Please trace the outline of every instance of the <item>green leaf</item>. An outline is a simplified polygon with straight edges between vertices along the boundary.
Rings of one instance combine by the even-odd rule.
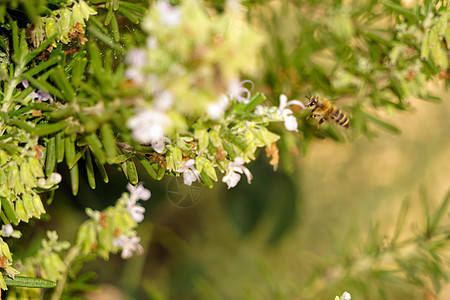
[[[12,36],[11,34],[13,45],[13,52],[14,50],[13,58],[16,62],[20,61],[21,53],[20,54],[19,41],[19,29],[16,22],[11,19],[10,20],[10,24],[12,28]]]
[[[104,123],[101,127],[101,135],[106,154],[106,157],[110,160],[115,159],[113,158],[117,156],[117,150],[114,133],[109,123]]]
[[[34,128],[29,124],[26,122],[20,120],[14,119],[10,119],[5,122],[9,125],[12,125],[22,129],[28,132],[33,132]]]
[[[13,144],[8,143],[0,142],[0,148],[7,151],[10,155],[11,154],[19,153],[19,147]]]
[[[105,183],[107,183],[109,182],[109,178],[104,165],[105,164],[101,164],[98,160],[94,159],[95,162],[99,171],[100,175]]]
[[[393,236],[391,240],[391,247],[394,246],[397,240],[400,235],[402,229],[405,222],[406,217],[410,204],[410,199],[408,196],[403,202],[398,215],[396,225],[395,227]]]
[[[13,208],[11,201],[5,198],[0,196],[1,206],[2,209],[6,215],[9,220],[16,226],[17,226],[19,222],[18,217],[16,213]]]
[[[46,61],[36,65],[37,66],[30,69],[30,70],[25,73],[26,74],[29,76],[33,76],[37,74],[51,66],[55,64],[60,62],[62,59],[62,57],[60,56],[56,56],[51,58]]]
[[[248,112],[253,111],[255,107],[263,103],[266,99],[265,95],[264,95],[260,93],[257,93],[251,97],[249,103],[245,104],[242,102],[237,106],[236,111],[241,112]]]
[[[61,90],[66,99],[70,102],[74,102],[73,101],[75,97],[75,92],[72,86],[68,80],[66,79],[66,75],[62,67],[57,67],[52,74],[53,79]]]
[[[89,184],[92,189],[94,189],[96,188],[95,175],[94,169],[92,161],[92,158],[89,150],[88,149],[85,153],[84,157],[86,164],[86,170],[88,181]]]
[[[406,18],[411,21],[411,22],[416,23],[419,21],[418,17],[412,11],[397,4],[391,2],[385,1],[381,1],[382,4],[391,9],[397,13],[404,16]]]
[[[97,28],[93,26],[88,26],[88,32],[104,43],[111,48],[117,51],[121,54],[125,54],[126,52],[124,48],[119,44],[115,42],[111,38],[111,37],[107,35],[102,32]]]
[[[79,185],[79,172],[78,165],[79,164],[75,163],[70,170],[71,184],[72,192],[75,197],[78,193]]]
[[[147,158],[140,154],[136,154],[135,156],[136,156],[145,169],[149,174],[152,178],[157,179],[157,173],[150,163]]]
[[[105,162],[106,164],[106,158],[102,148],[103,146],[101,142],[95,133],[91,133],[91,134],[85,136],[85,139],[87,143],[88,143],[94,154],[96,156],[100,163],[104,164]]]
[[[75,110],[73,106],[65,106],[67,107],[62,107],[53,111],[49,114],[50,119],[53,120],[59,120],[64,119],[75,114]]]
[[[366,118],[370,120],[374,123],[392,132],[397,134],[401,133],[401,130],[396,127],[395,126],[375,117],[374,116],[369,114],[363,113]]]
[[[132,158],[131,158],[126,161],[127,175],[128,180],[131,184],[135,185],[139,182],[137,170],[134,162]]]
[[[142,16],[133,12],[122,6],[123,7],[119,7],[117,11],[121,14],[126,18],[130,20],[131,22],[135,24],[139,24],[142,18]]]
[[[58,132],[56,135],[56,159],[57,163],[61,163],[64,159],[65,148],[64,141],[64,133],[62,132]]]
[[[164,166],[160,166],[159,170],[158,168],[157,178],[155,179],[160,180],[164,177],[165,174],[166,168],[165,166]]]
[[[202,184],[204,185],[211,189],[213,187],[213,183],[210,178],[206,173],[204,170],[200,173]]]
[[[54,136],[50,137],[47,143],[46,148],[46,154],[45,169],[45,173],[47,177],[51,175],[54,171],[56,167],[56,137]]]
[[[121,41],[120,40],[120,33],[118,23],[116,18],[114,14],[111,21],[111,30],[113,34],[114,40],[117,42]]]
[[[114,18],[114,11],[112,5],[110,5],[104,22],[105,25],[109,25],[109,22],[110,24],[112,18]]]
[[[448,208],[450,203],[450,191],[449,191],[438,209],[431,220],[431,223],[428,232],[429,235],[433,234],[433,233],[438,226],[443,216],[448,212]]]
[[[38,124],[32,131],[33,134],[39,136],[49,135],[50,134],[60,132],[65,128],[67,127],[68,123],[69,122],[65,120],[56,123],[52,123]]]
[[[65,141],[65,145],[66,163],[70,170],[71,168],[75,162],[75,157],[76,153],[75,152],[75,148],[76,134],[73,134],[65,138],[64,143]]]
[[[77,52],[69,61],[67,65],[64,68],[64,70],[66,74],[70,72],[74,67],[77,63],[78,63],[86,56],[87,52],[88,51],[83,50],[78,52]]]
[[[15,276],[14,279],[8,276],[3,276],[3,280],[4,279],[7,286],[25,287],[30,288],[52,288],[56,287],[56,282],[44,279],[21,276]]]
[[[82,80],[82,77],[87,64],[87,58],[82,58],[75,63],[73,68],[72,71],[71,82],[74,87],[79,87]]]
[[[138,5],[130,2],[120,1],[119,0],[119,5],[122,7],[130,10],[143,15],[147,14],[147,12],[148,10],[144,7]]]
[[[121,164],[130,158],[133,154],[129,153],[125,154],[118,155],[113,159],[109,161],[108,162],[112,164]]]

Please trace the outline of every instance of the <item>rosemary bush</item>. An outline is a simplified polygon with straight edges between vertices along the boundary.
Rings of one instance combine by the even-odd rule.
[[[306,2],[284,1],[203,1],[197,0],[167,1],[71,0],[9,0],[0,3],[0,75],[1,79],[0,150],[0,217],[3,222],[0,243],[1,290],[6,290],[13,286],[24,287],[10,290],[8,297],[20,299],[42,297],[44,290],[51,299],[70,298],[79,290],[69,288],[84,262],[97,257],[108,260],[111,254],[120,253],[124,260],[144,251],[136,229],[143,220],[145,208],[137,201],[150,199],[151,193],[139,181],[138,169],[144,169],[155,181],[167,176],[182,177],[185,185],[200,183],[210,188],[219,183],[233,189],[244,176],[250,184],[253,176],[247,164],[256,159],[258,148],[264,148],[274,170],[281,164],[283,172],[292,172],[292,149],[300,148],[305,155],[309,142],[316,138],[330,138],[342,142],[362,136],[374,137],[380,127],[398,134],[400,130],[379,115],[413,108],[412,97],[430,101],[440,101],[426,87],[430,80],[441,80],[448,84],[450,30],[448,1],[429,0],[414,7],[405,7],[398,1],[310,1]],[[111,167],[121,171],[129,183],[127,190],[115,204],[101,211],[85,208],[89,219],[80,225],[74,242],[59,241],[57,231],[49,231],[38,250],[18,261],[9,250],[9,240],[21,238],[20,224],[46,215],[46,206],[50,205],[62,179],[57,169],[66,166],[73,195],[77,195],[81,177],[86,178],[91,188],[96,189],[96,176],[108,183]],[[374,241],[362,255],[374,256],[372,265],[357,271],[347,264],[355,258],[343,257],[342,270],[346,280],[358,280],[361,272],[382,272],[375,267],[377,260],[392,259],[411,284],[426,286],[422,278],[441,257],[435,246],[447,244],[446,234],[437,227],[450,201],[448,196],[441,208],[429,222],[423,236],[398,244],[395,237],[387,249],[377,246],[376,229],[372,233]],[[350,117],[350,129],[344,129],[326,121],[319,129],[316,119],[308,119],[307,101],[299,100],[311,94],[338,101],[332,103]],[[420,246],[422,252],[429,256],[428,265],[411,269],[416,258],[407,255],[391,256],[389,251],[406,245]],[[446,276],[443,270],[426,290],[436,294]],[[305,296],[314,299],[316,284]]]

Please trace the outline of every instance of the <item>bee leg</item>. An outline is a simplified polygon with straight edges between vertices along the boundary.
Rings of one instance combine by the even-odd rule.
[[[318,129],[319,129],[321,124],[324,122],[324,118],[323,118],[319,120],[318,125]]]

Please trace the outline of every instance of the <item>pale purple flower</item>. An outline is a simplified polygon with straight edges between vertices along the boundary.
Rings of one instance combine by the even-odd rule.
[[[242,172],[246,175],[248,183],[250,184],[253,177],[249,169],[244,166],[245,161],[241,158],[237,157],[239,158],[235,158],[234,162],[231,162],[228,166],[228,168],[226,174],[223,178],[222,181],[227,184],[229,189],[230,188],[235,187],[240,180]]]
[[[164,136],[166,127],[170,125],[170,120],[165,113],[161,112],[157,110],[150,109],[146,109],[139,112],[134,116],[128,120],[127,125],[132,131],[133,138],[138,142],[142,144],[149,144],[160,141]]]
[[[156,3],[156,7],[159,12],[160,18],[161,23],[170,27],[174,27],[178,25],[180,23],[181,19],[182,12],[181,11],[178,7],[173,6],[167,1],[159,1]]]
[[[191,184],[197,180],[201,181],[201,177],[199,172],[194,166],[195,163],[193,159],[189,159],[188,161],[184,162],[182,166],[178,169],[177,168],[176,172],[183,173],[183,177],[184,181],[185,184],[190,186]]]
[[[133,81],[138,85],[143,85],[145,82],[145,76],[143,72],[139,68],[135,67],[129,67],[131,68],[127,68],[125,72],[125,77],[129,80]]]
[[[39,102],[50,100],[50,102],[54,101],[49,92],[47,92],[40,90],[37,91],[37,92],[34,90],[27,96],[30,97],[32,101],[38,100],[35,102],[41,103]],[[29,87],[29,83],[26,79],[21,82],[24,88],[28,88]]]
[[[350,293],[346,292],[344,292],[340,298],[340,300],[350,300],[351,298],[351,297]]]
[[[230,98],[231,99],[235,99],[239,102],[243,102],[245,104],[249,103],[251,95],[251,91],[243,86],[246,82],[251,84],[251,89],[253,89],[254,85],[252,81],[248,80],[243,80],[245,81],[240,82],[237,80],[232,80],[228,88],[228,89],[227,93]]]
[[[148,189],[144,188],[143,184],[140,183],[135,187],[129,183],[127,186],[127,188],[130,194],[129,198],[126,200],[126,204],[128,212],[132,218],[135,222],[139,223],[143,221],[144,217],[145,208],[140,205],[137,201],[142,200],[146,201],[151,197],[151,193]]]
[[[302,109],[306,109],[306,108],[303,103],[297,100],[287,101],[287,96],[283,94],[281,95],[280,96],[280,103],[278,111],[279,116],[284,119],[285,126],[287,130],[292,131],[298,131],[298,124],[296,118],[292,115],[293,113],[291,110],[286,108],[287,106],[292,105],[297,105],[302,107]]]
[[[29,87],[29,83],[27,79],[23,79],[25,80],[22,80],[21,84],[22,84],[24,88],[28,88]]]
[[[12,235],[14,230],[13,231],[13,227],[9,224],[7,224],[3,226],[1,233],[2,236],[7,237],[11,236]]]
[[[156,95],[153,101],[155,108],[161,111],[165,111],[171,107],[174,102],[174,98],[172,94],[172,93],[167,90],[163,90],[156,94]]]
[[[126,237],[125,235],[121,235],[118,239],[114,239],[112,242],[114,247],[122,248],[122,251],[121,256],[123,259],[127,259],[133,256],[133,252],[138,253],[136,254],[141,255],[144,251],[143,247],[139,244],[140,240],[140,238],[136,236]]]
[[[141,205],[131,198],[129,198],[128,200],[127,198],[126,204],[128,212],[132,218],[135,222],[139,223],[143,221],[144,217],[145,208],[141,206]]]
[[[139,200],[144,200],[144,201],[148,200],[151,196],[151,192],[143,186],[142,182],[138,183],[136,187],[135,187],[129,183],[128,182],[127,188],[130,194],[130,199],[133,199],[135,202]]]
[[[158,45],[157,39],[155,37],[151,36],[146,39],[146,47],[151,50],[156,48]]]
[[[126,62],[130,65],[134,67],[141,67],[146,64],[147,60],[147,55],[145,51],[144,50],[135,48],[129,51],[126,57]]]
[[[166,143],[171,144],[171,143],[170,139],[166,137],[163,137],[151,143],[152,148],[153,148],[156,152],[161,154],[164,150],[165,149],[165,145]]]
[[[210,103],[207,107],[207,113],[209,118],[213,120],[217,120],[223,117],[225,111],[228,107],[229,103],[227,102],[229,101],[227,97],[224,94],[220,95],[218,101],[213,103]]]

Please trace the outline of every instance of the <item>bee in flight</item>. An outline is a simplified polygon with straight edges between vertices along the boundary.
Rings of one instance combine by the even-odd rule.
[[[320,118],[318,124],[318,128],[325,121],[329,122],[333,121],[338,125],[348,129],[349,125],[349,120],[346,115],[346,114],[341,111],[337,108],[333,106],[330,102],[324,99],[320,98],[316,96],[309,97],[311,98],[306,97],[309,101],[307,108],[311,109],[311,115],[306,118],[308,118],[311,116],[314,118]]]

